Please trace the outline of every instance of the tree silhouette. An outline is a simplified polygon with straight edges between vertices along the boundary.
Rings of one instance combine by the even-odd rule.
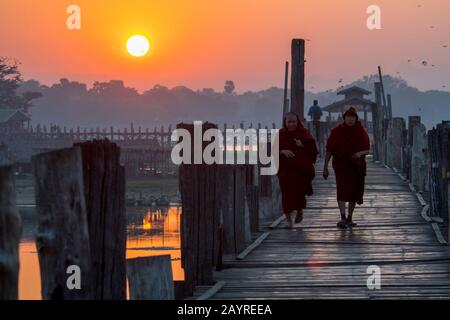
[[[232,94],[235,88],[234,82],[230,80],[227,80],[225,83],[224,88],[224,92],[228,94]]]
[[[4,57],[0,57],[0,108],[7,109],[9,108],[14,109],[18,109],[26,113],[32,105],[32,100],[33,100],[43,95],[39,92],[25,91],[21,95],[17,94],[17,90],[23,81],[18,67],[19,63]]]

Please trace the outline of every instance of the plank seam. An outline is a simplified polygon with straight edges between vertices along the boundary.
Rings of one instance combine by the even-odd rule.
[[[426,202],[421,194],[415,190],[414,186],[410,183],[409,182],[409,187],[412,193],[414,193],[417,199],[423,208],[422,207],[421,215],[425,221],[431,223],[432,228],[439,243],[442,244],[447,244],[447,242],[444,238],[437,223],[440,223],[441,219],[438,218],[438,219],[431,217],[427,214],[429,210],[429,206]],[[391,168],[402,180],[407,181],[407,180],[403,178],[396,168]],[[385,165],[385,167],[389,168],[389,167]]]
[[[250,245],[235,258],[238,260],[243,260],[246,256],[263,242],[270,234],[270,232],[267,232],[263,234],[258,238]]]
[[[205,292],[203,294],[196,298],[196,300],[206,300],[211,298],[212,297],[225,286],[226,282],[224,281],[218,281],[215,285],[210,288]]]
[[[269,227],[271,229],[273,229],[277,227],[280,223],[286,219],[286,217],[287,216],[283,215],[281,216],[274,221],[272,223]]]

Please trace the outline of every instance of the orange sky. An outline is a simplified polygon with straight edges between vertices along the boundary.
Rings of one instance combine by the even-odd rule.
[[[425,89],[433,88],[440,89],[444,84],[450,89],[450,0],[268,0],[125,0],[108,1],[104,0],[1,0],[0,5],[0,55],[20,59],[25,79],[34,78],[48,85],[62,77],[90,83],[95,80],[123,79],[126,84],[142,90],[159,83],[167,86],[186,85],[194,89],[209,87],[222,91],[224,80],[233,79],[239,92],[283,85],[284,61],[290,58],[290,42],[293,37],[311,39],[307,44],[306,84],[308,89],[314,86],[314,91],[337,87],[339,77],[349,82],[376,70],[377,65],[382,64],[385,73],[399,73],[412,84]],[[133,58],[125,52],[126,37],[137,33],[148,36],[151,43],[150,54],[144,58]],[[372,4],[380,5],[382,12],[382,30],[369,31],[366,27],[366,8]],[[66,29],[67,8],[71,3],[81,6],[81,30]],[[422,59],[430,63],[426,68],[420,65]]]

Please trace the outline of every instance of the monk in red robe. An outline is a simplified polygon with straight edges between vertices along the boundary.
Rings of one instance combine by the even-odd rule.
[[[366,172],[366,166],[365,157],[370,151],[370,146],[368,134],[359,120],[355,109],[351,106],[343,115],[344,122],[333,129],[332,129],[326,145],[326,154],[323,172],[323,176],[326,180],[329,174],[328,169],[328,164],[331,157],[333,157],[332,165],[335,173],[337,189],[337,200],[342,220],[338,222],[338,227],[343,228],[356,226],[352,219],[353,212],[357,202],[360,206],[363,202],[364,187]],[[348,215],[346,218],[346,202],[349,202]]]
[[[278,175],[282,198],[282,208],[287,219],[288,227],[292,229],[293,225],[291,218],[291,212],[297,211],[295,223],[300,223],[303,218],[303,210],[306,206],[306,200],[305,195],[312,195],[313,193],[311,182],[315,175],[315,171],[314,164],[316,160],[318,152],[315,140],[301,122],[297,114],[289,112],[285,115],[283,127],[279,132],[279,141],[280,159]]]

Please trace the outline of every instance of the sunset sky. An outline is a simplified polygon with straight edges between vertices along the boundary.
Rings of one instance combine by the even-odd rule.
[[[185,85],[195,89],[210,87],[221,90],[226,79],[234,80],[237,91],[254,90],[283,85],[284,60],[290,59],[290,41],[295,37],[308,39],[306,50],[306,89],[314,91],[337,88],[340,77],[346,83],[375,72],[378,65],[382,65],[384,72],[400,76],[421,89],[435,89],[448,90],[450,86],[450,0],[222,0],[207,1],[193,0],[128,0],[124,1],[90,0],[1,0],[0,5],[0,55],[15,58],[22,62],[21,69],[26,80],[32,78],[48,85],[63,77],[91,84],[96,80],[123,79],[127,85],[143,90],[157,84],[169,86]],[[137,58],[129,55],[125,48],[126,39],[133,34],[143,34],[150,40],[150,51],[145,57]],[[381,6],[382,30],[367,30],[367,7],[373,4]],[[75,4],[81,7],[81,30],[69,30],[66,26],[67,6]],[[424,59],[429,63],[426,67],[420,64]]]

